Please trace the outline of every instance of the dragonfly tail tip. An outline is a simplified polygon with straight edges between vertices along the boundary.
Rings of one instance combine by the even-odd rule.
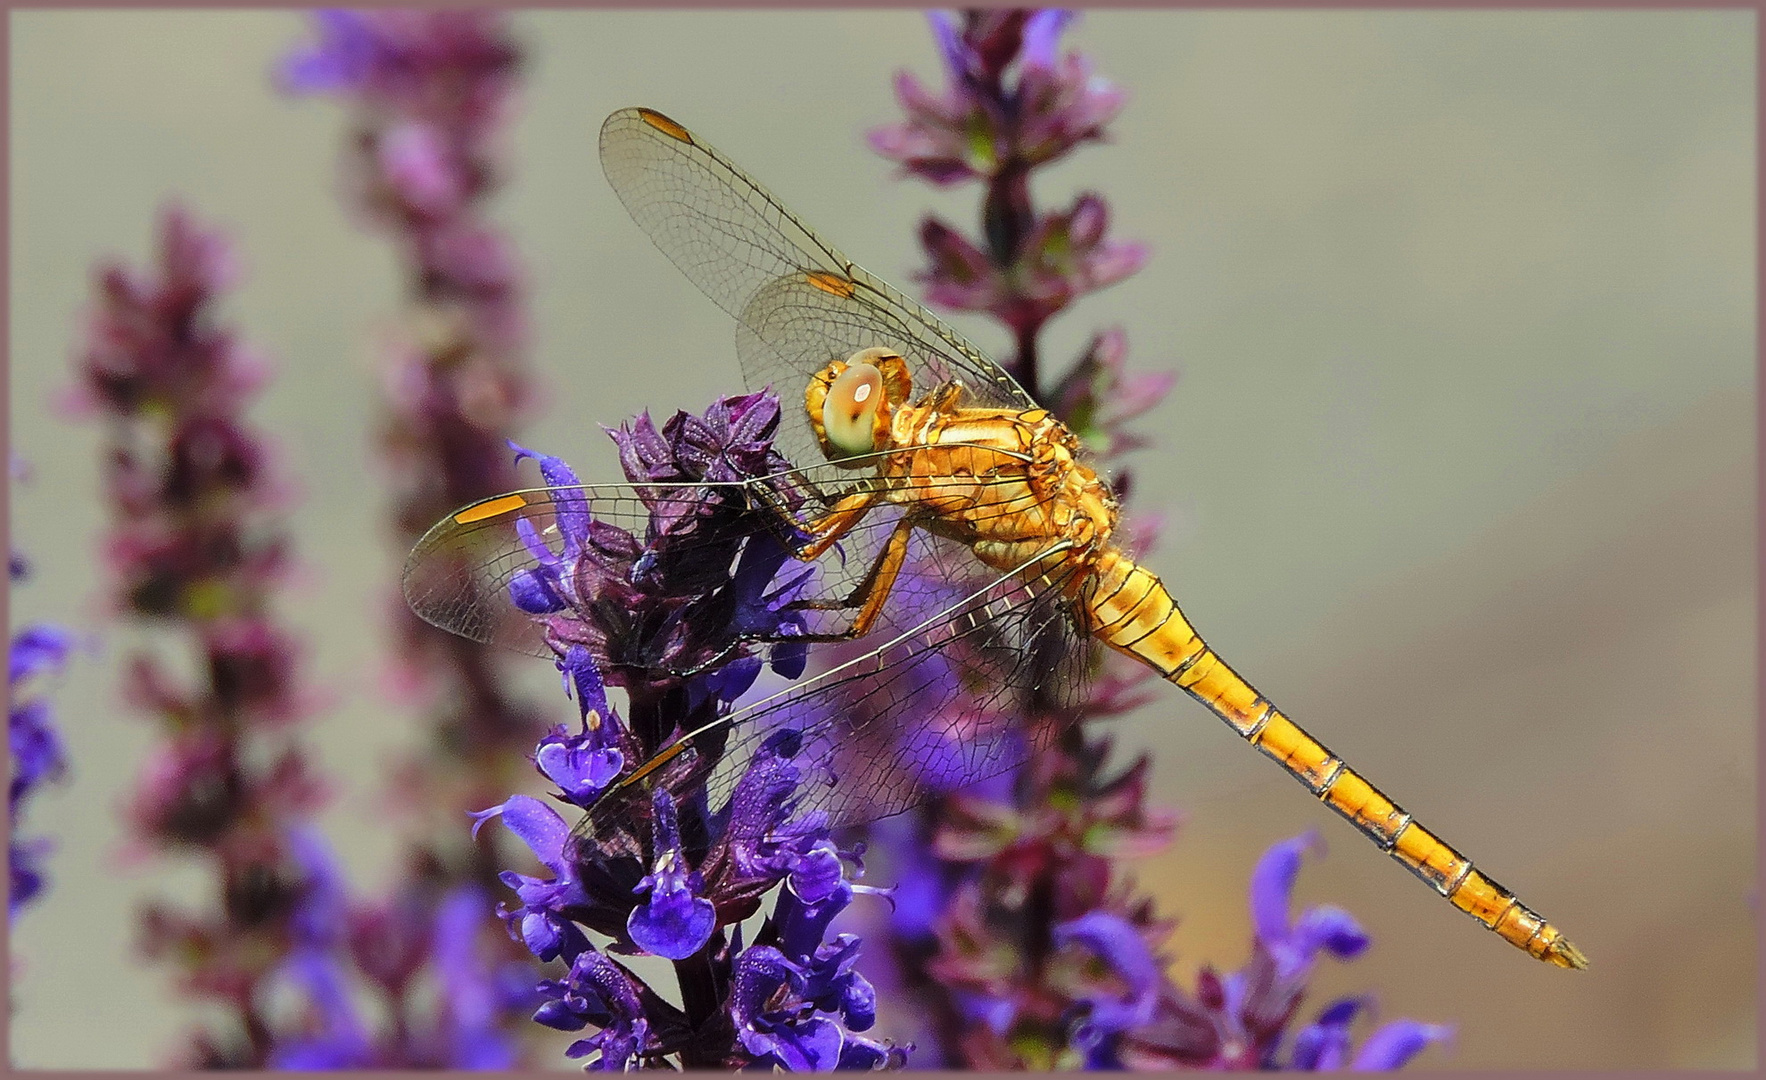
[[[1576,970],[1585,970],[1588,966],[1587,958],[1581,951],[1566,939],[1560,937],[1553,942],[1543,959],[1559,967]]]

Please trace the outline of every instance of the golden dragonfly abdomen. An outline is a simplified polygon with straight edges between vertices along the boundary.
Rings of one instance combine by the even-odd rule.
[[[1188,621],[1160,580],[1120,551],[1099,552],[1085,598],[1094,634],[1113,648],[1145,662],[1219,716],[1234,731],[1289,772],[1300,783],[1456,907],[1534,957],[1564,968],[1585,969],[1586,958],[1561,932],[1432,833],[1267,700],[1209,647]]]

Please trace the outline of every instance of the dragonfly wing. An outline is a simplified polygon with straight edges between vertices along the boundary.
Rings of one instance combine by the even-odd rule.
[[[963,381],[975,405],[1031,409],[1035,404],[1011,376],[935,314],[860,267],[820,237],[724,155],[675,122],[653,110],[632,108],[613,113],[602,126],[600,152],[606,177],[632,216],[688,278],[743,325],[738,346],[747,387],[753,392],[770,385],[787,398],[832,359],[873,345],[901,350],[919,391],[953,380]],[[786,453],[799,463],[820,457],[806,422],[797,422]],[[786,404],[788,418],[800,412]]]
[[[721,755],[712,763],[687,752],[671,767],[685,786],[703,777],[709,807],[728,803],[763,744],[789,730],[801,741],[791,761],[800,772],[795,819],[841,827],[895,814],[932,796],[998,774],[1053,737],[1076,714],[1096,652],[1062,589],[1077,568],[1051,554],[1044,578],[1028,584],[1010,573],[964,584],[924,572],[961,545],[931,536],[904,576],[922,580],[891,600],[891,620],[906,627],[893,634],[877,633],[822,654],[822,671],[739,710],[694,740]],[[634,797],[595,811],[594,829],[615,832],[633,827],[628,817],[644,814],[648,800]],[[1028,711],[1041,722],[1024,723]]]
[[[614,635],[642,641],[644,627],[619,628],[639,605],[630,602],[636,594],[688,597],[726,587],[752,544],[777,542],[792,547],[806,528],[861,479],[850,470],[826,463],[744,483],[587,484],[520,491],[477,502],[436,523],[414,547],[406,564],[402,583],[409,606],[426,621],[466,638],[553,660],[574,642],[589,645],[600,662],[611,659],[593,645]],[[760,591],[797,610],[802,632],[819,637],[848,631],[857,609],[844,606],[874,564],[905,509],[886,502],[877,506],[814,563],[785,559]],[[936,580],[960,580],[975,573],[979,562],[961,544],[930,550],[920,538],[913,549],[930,572],[906,577],[878,620],[879,631],[906,629],[902,614],[926,607],[916,597]],[[667,580],[646,579],[639,561],[645,544],[668,552],[662,562],[678,570]],[[681,514],[708,518],[702,533],[658,537],[659,522],[678,522]],[[729,643],[763,636],[713,619],[698,619],[729,629]],[[918,486],[929,491],[944,483],[975,485],[975,478],[924,478]],[[644,664],[641,649],[617,662]],[[552,599],[568,600],[563,609],[548,612]]]
[[[576,643],[589,645],[600,661],[609,659],[595,644],[616,636],[637,605],[630,602],[637,593],[690,596],[729,587],[731,571],[754,543],[793,544],[797,525],[776,493],[785,484],[849,482],[827,467],[749,483],[588,484],[526,490],[479,501],[436,523],[412,549],[402,579],[408,605],[427,622],[470,639],[552,659]],[[795,581],[797,597],[822,601],[849,594],[864,568],[826,556],[812,567],[786,557],[775,578]],[[854,550],[878,548],[887,522],[861,522],[849,544]],[[644,579],[646,543],[667,550],[668,580]],[[705,518],[704,529],[658,538],[659,527],[682,527],[682,517]],[[642,638],[642,627],[627,627],[630,637]],[[642,657],[631,656],[621,662],[642,663]]]
[[[862,349],[878,346],[894,349],[907,361],[916,394],[956,380],[968,390],[958,406],[993,406],[1022,411],[1034,407],[1014,382],[1009,388],[980,381],[988,378],[980,364],[999,372],[999,379],[1011,378],[978,354],[963,363],[955,358],[966,357],[938,328],[913,314],[877,290],[889,288],[859,270],[857,279],[838,279],[799,273],[773,280],[759,290],[741,314],[736,339],[738,354],[748,386],[807,387],[809,375]],[[781,442],[802,460],[814,460],[822,454],[800,394],[782,402]]]

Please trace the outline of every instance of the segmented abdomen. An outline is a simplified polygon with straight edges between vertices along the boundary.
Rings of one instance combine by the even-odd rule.
[[[1270,703],[1213,652],[1188,622],[1158,578],[1115,549],[1095,555],[1095,571],[1082,599],[1094,633],[1112,647],[1142,660],[1212,710],[1236,732],[1285,769],[1324,802],[1458,908],[1532,956],[1565,968],[1585,968],[1587,960],[1560,932],[1429,831]]]

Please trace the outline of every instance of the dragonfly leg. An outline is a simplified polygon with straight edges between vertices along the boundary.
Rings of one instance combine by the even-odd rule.
[[[790,606],[799,610],[847,610],[855,607],[860,609],[848,629],[836,634],[804,635],[802,641],[840,641],[864,636],[870,629],[891,592],[902,568],[916,522],[912,516],[904,515],[896,524],[877,559],[852,593],[843,600],[827,601],[806,601]]]
[[[879,500],[881,492],[867,489],[845,496],[828,512],[807,528],[814,540],[793,552],[800,560],[811,561],[819,557],[849,532]]]

